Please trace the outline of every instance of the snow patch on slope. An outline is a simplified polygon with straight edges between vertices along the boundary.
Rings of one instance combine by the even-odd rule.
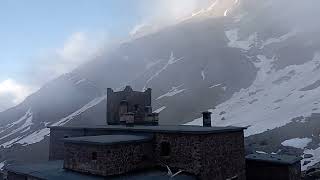
[[[152,112],[156,113],[159,113],[165,109],[166,109],[166,106],[163,106],[159,108],[156,110]]]
[[[48,128],[43,128],[26,135],[21,135],[2,144],[0,145],[6,148],[12,147],[15,144],[21,144],[24,146],[30,145],[42,141],[45,137],[50,135],[50,129]],[[89,109],[95,106],[104,100],[105,100],[107,95],[106,95],[96,98],[81,108],[70,115],[62,119],[55,123],[51,124],[53,126],[62,126],[64,125],[77,116]],[[25,123],[21,126],[14,130],[10,133],[5,136],[1,137],[0,140],[15,134],[18,133],[27,133],[33,123],[32,122],[32,115],[31,111],[28,111],[25,116],[22,117],[23,120],[19,119],[18,121],[23,122],[25,119]]]
[[[304,149],[311,141],[312,143],[312,139],[308,138],[294,138],[292,139],[286,140],[281,143],[284,146],[292,147],[300,149]]]
[[[166,64],[158,71],[154,74],[147,80],[145,85],[143,89],[143,91],[146,90],[147,86],[152,80],[158,76],[169,67],[169,66],[174,64],[184,59],[182,58],[184,57],[178,58],[176,58],[173,53],[172,51],[171,54]]]
[[[234,48],[238,48],[243,50],[246,51],[250,50],[255,43],[256,43],[257,37],[257,33],[255,33],[251,35],[246,39],[245,40],[241,40],[239,36],[239,29],[234,29],[226,31],[225,30],[225,34],[229,41],[228,44],[229,47]]]
[[[206,77],[204,69],[203,71],[202,69],[201,74],[202,80],[205,80]]]
[[[5,166],[6,161],[2,161],[0,164],[0,170],[2,171],[4,166]]]
[[[301,168],[302,171],[304,171],[308,169],[308,167],[312,167],[313,166],[319,162],[320,162],[320,147],[316,149],[306,149],[304,150],[304,154],[310,154],[313,156],[309,158],[304,158],[301,162],[302,167]],[[308,162],[310,163],[305,164],[303,163]]]
[[[292,32],[288,32],[288,33],[281,36],[277,38],[272,38],[268,39],[264,42],[260,48],[261,49],[271,44],[278,43],[282,42],[290,38],[291,37],[295,36],[297,33],[297,31],[290,31]]]
[[[23,144],[21,145],[26,146],[32,144],[37,143],[41,141],[46,137],[44,136],[49,136],[50,132],[50,129],[49,128],[46,128],[36,131],[29,135],[16,142],[18,144]]]
[[[17,121],[15,122],[12,124],[18,125],[18,123],[15,123],[17,122],[21,123],[21,122],[25,121],[20,127],[16,128],[9,133],[4,136],[0,137],[0,140],[4,139],[19,132],[23,131],[28,128],[33,124],[32,120],[33,118],[31,110],[29,110],[24,116]]]
[[[87,110],[95,106],[100,103],[107,98],[107,95],[105,95],[94,99],[84,106],[70,115],[51,125],[54,126],[62,126],[69,122],[69,121],[73,119],[77,116],[81,114]]]
[[[258,55],[253,63],[258,70],[256,78],[249,88],[243,89],[233,95],[230,99],[216,107],[212,112],[213,125],[218,126],[236,126],[249,127],[245,132],[245,136],[247,136],[262,133],[268,130],[283,126],[292,121],[292,119],[300,116],[307,117],[314,113],[319,113],[320,111],[317,107],[317,100],[315,97],[320,97],[320,92],[318,88],[307,91],[300,91],[298,90],[309,85],[320,79],[320,69],[316,68],[320,61],[320,54],[316,53],[313,59],[301,65],[290,65],[283,69],[276,71],[273,67],[273,62],[278,60],[275,58],[268,58],[262,55]],[[196,125],[202,125],[202,118],[199,118],[187,124]],[[290,78],[278,84],[274,84],[275,81],[283,77],[290,75]],[[223,111],[227,113],[224,116],[225,120],[222,121],[219,113]],[[294,71],[297,73],[290,73]]]
[[[180,93],[184,92],[186,89],[180,89],[179,91],[179,87],[180,88],[184,85],[180,85],[180,86],[175,87],[171,87],[173,88],[168,92],[160,96],[155,100],[157,100],[161,99],[165,97],[171,97]]]
[[[208,88],[213,88],[221,86],[223,84],[216,84],[211,86]]]

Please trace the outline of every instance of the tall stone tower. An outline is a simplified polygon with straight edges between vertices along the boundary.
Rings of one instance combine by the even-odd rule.
[[[118,125],[124,123],[129,118],[134,120],[133,124],[150,124],[154,125],[158,123],[158,116],[156,113],[152,113],[151,100],[151,94],[152,90],[149,88],[143,92],[133,91],[130,86],[126,86],[123,91],[115,92],[110,88],[108,88],[107,95],[107,124],[112,125]]]

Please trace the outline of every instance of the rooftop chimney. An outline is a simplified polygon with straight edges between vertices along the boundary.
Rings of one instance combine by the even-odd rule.
[[[212,113],[208,111],[202,113],[203,117],[203,127],[211,127],[211,115]]]

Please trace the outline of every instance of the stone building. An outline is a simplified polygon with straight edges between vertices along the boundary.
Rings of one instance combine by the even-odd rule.
[[[247,156],[246,157],[246,163],[247,179],[250,180],[271,180],[269,179],[276,180],[300,180],[301,178],[301,164],[300,162],[301,158],[299,157],[282,155],[270,154],[251,154]]]
[[[246,179],[246,165],[244,143],[244,128],[236,127],[211,127],[211,112],[203,112],[203,126],[188,126],[184,125],[170,126],[158,125],[158,114],[152,113],[151,102],[151,89],[141,92],[135,92],[129,86],[122,91],[118,92],[108,89],[107,112],[107,124],[98,126],[86,127],[50,127],[49,162],[39,165],[15,165],[7,167],[8,179],[55,179],[59,176],[59,179],[146,179],[173,179],[231,180],[242,180]],[[247,166],[251,171],[251,166]]]
[[[229,127],[173,126],[127,126],[116,125],[96,128],[80,128],[58,127],[51,127],[51,133],[56,135],[51,137],[50,142],[50,156],[51,160],[64,160],[64,168],[79,172],[105,176],[124,174],[133,171],[167,166],[177,170],[182,170],[187,173],[192,174],[203,179],[225,179],[233,177],[237,177],[240,179],[245,179],[245,160],[243,128]],[[69,138],[64,138],[66,134]]]
[[[130,86],[126,86],[123,91],[115,92],[110,88],[108,88],[107,93],[107,123],[110,125],[116,125],[123,124],[129,123],[133,123],[143,125],[153,125],[158,123],[158,113],[152,113],[151,98],[151,94],[152,90],[149,88],[143,92],[133,91]]]

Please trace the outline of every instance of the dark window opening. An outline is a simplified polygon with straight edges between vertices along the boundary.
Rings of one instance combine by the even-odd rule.
[[[69,138],[69,136],[65,135],[64,138]]]
[[[149,158],[148,156],[144,154],[145,155],[142,155],[141,159],[142,161],[146,161],[150,159]]]
[[[134,106],[135,111],[138,111],[139,110],[139,106],[140,105],[136,104]]]
[[[91,159],[93,160],[97,160],[97,152],[93,152],[92,155]]]
[[[161,146],[161,151],[160,155],[163,156],[169,156],[171,151],[170,143],[166,142],[162,142],[160,148]]]

